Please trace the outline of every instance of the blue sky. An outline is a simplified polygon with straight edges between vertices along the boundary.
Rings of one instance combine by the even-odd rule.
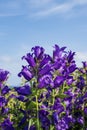
[[[53,49],[54,44],[57,44],[62,47],[63,46],[67,46],[67,50],[71,50],[76,52],[76,59],[77,63],[80,67],[82,61],[87,60],[87,0],[4,0],[0,0],[0,68],[6,69],[9,70],[11,74],[8,83],[11,85],[18,85],[20,82],[20,78],[17,77],[18,72],[20,72],[22,64],[25,64],[25,62],[21,60],[21,57],[31,50],[30,49],[34,46],[37,45],[43,46],[46,50],[47,53],[51,53]]]

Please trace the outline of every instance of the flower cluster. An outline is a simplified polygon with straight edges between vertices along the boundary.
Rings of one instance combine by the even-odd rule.
[[[7,107],[8,101],[9,99],[8,94],[10,90],[10,88],[6,85],[5,81],[7,80],[9,72],[2,69],[0,69],[0,127],[2,130],[6,130],[11,129],[9,130],[14,130],[13,126],[11,125],[13,124],[10,120],[9,113],[8,115],[9,111],[9,108]],[[3,116],[5,118],[3,121]]]
[[[67,52],[65,51],[66,47],[64,47],[60,48],[57,44],[56,46],[55,44],[52,56],[49,56],[51,55],[45,53],[45,49],[43,47],[37,46],[36,46],[31,49],[31,53],[29,53],[22,57],[23,60],[26,60],[27,64],[26,66],[22,66],[22,70],[21,71],[17,76],[22,77],[22,81],[23,81],[21,86],[12,88],[11,91],[10,88],[3,82],[7,79],[9,72],[2,70],[0,70],[0,112],[2,116],[0,124],[1,129],[4,130],[78,130],[76,129],[83,130],[81,129],[86,130],[87,128],[87,64],[86,62],[82,62],[84,67],[80,68],[79,69],[76,65],[74,58],[75,52],[69,51]]]

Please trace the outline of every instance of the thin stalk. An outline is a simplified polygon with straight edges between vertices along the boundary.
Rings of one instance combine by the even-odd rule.
[[[38,96],[36,94],[36,105],[37,117],[37,129],[39,130],[40,129],[39,118],[38,112],[39,108],[38,105],[39,107],[38,102]]]
[[[31,119],[30,118],[28,126],[28,130],[30,130],[31,123]]]

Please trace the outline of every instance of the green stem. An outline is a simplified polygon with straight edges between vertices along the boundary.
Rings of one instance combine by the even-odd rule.
[[[39,120],[38,109],[39,111],[38,102],[38,96],[36,94],[36,105],[37,117],[37,129],[39,130],[40,129],[39,127],[40,125],[39,124]]]

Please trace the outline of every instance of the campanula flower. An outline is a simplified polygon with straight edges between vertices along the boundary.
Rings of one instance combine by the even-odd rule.
[[[0,97],[0,107],[4,107],[6,103],[6,101],[5,97],[1,96]]]
[[[9,91],[10,90],[11,90],[7,85],[5,86],[1,89],[1,94],[4,95],[8,93]]]
[[[54,80],[54,87],[56,88],[61,86],[59,85],[62,85],[65,79],[63,76],[57,76]]]
[[[83,64],[83,68],[87,69],[87,61],[82,62]]]
[[[71,52],[68,52],[67,60],[69,64],[70,63],[73,61],[74,61],[75,52],[70,51]]]
[[[58,114],[55,110],[55,113],[54,111],[52,116],[54,124],[58,124],[59,116],[58,118]]]
[[[7,80],[9,72],[5,70],[1,69],[0,70],[0,82],[5,82],[3,81]]]
[[[31,94],[31,90],[29,85],[25,85],[20,87],[15,87],[15,90],[19,93],[17,94],[24,95],[26,96]]]
[[[47,74],[43,76],[39,79],[38,83],[39,81],[38,88],[42,88],[45,87],[45,89],[48,85],[53,86],[54,84],[53,83],[52,76]]]
[[[23,66],[23,68],[19,74],[18,75],[19,77],[23,76],[26,80],[30,81],[33,77],[32,71],[31,73],[30,70],[25,66]]]
[[[40,69],[39,74],[41,76],[47,74],[49,74],[52,69],[51,68],[50,64],[45,65],[43,68]]]
[[[22,57],[22,59],[24,59],[28,62],[29,66],[34,67],[36,66],[35,59],[32,57],[34,56],[29,53],[27,53],[27,55]]]
[[[1,126],[2,130],[14,130],[13,123],[9,120],[11,119],[7,118],[1,123]]]
[[[31,49],[32,50],[35,57],[35,58],[40,59],[43,57],[44,53],[44,51],[45,51],[43,47],[36,46]]]
[[[54,48],[55,48],[53,52],[53,59],[55,59],[56,60],[61,58],[63,53],[66,51],[63,51],[67,48],[65,47],[60,48],[58,45],[55,45]]]
[[[49,63],[50,63],[51,59],[51,57],[50,56],[45,54],[43,59],[41,60],[40,64],[39,68],[40,66],[40,68]]]

